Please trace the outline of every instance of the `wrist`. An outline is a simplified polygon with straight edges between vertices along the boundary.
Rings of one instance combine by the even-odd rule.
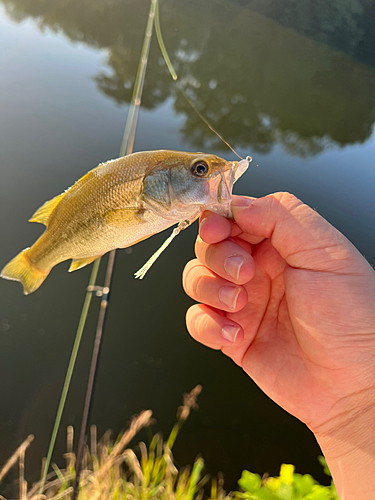
[[[375,484],[375,396],[363,393],[353,401],[346,401],[339,412],[314,431],[315,436],[321,448],[331,472],[340,500],[370,500],[374,499]]]

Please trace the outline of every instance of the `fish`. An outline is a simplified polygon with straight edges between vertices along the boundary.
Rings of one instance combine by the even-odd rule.
[[[82,268],[113,249],[129,247],[177,223],[186,221],[190,224],[206,209],[231,218],[230,206],[233,184],[245,171],[249,162],[249,157],[241,161],[227,161],[212,154],[162,150],[138,152],[102,163],[81,178],[70,188],[42,205],[28,221],[44,224],[47,229],[32,246],[23,250],[2,269],[0,277],[21,282],[26,296],[40,287],[54,266],[66,260],[72,259],[69,272]]]

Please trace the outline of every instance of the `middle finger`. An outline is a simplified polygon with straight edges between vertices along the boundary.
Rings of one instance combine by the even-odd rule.
[[[241,246],[234,241],[228,239],[218,243],[212,244],[207,244],[198,236],[196,241],[195,250],[196,255],[199,261],[218,275],[227,280],[237,284],[245,284],[254,276],[255,266],[252,256]],[[247,245],[247,242],[242,242],[242,245]]]

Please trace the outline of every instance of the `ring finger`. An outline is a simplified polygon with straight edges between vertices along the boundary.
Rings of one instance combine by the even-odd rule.
[[[186,292],[190,297],[197,301],[218,309],[229,312],[236,312],[242,309],[247,304],[247,293],[244,286],[236,285],[218,276],[195,259],[189,262],[184,269],[183,278],[183,285]]]

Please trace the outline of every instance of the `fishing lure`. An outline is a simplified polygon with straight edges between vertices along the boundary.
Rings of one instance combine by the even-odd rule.
[[[30,248],[26,248],[5,266],[1,273],[1,278],[20,281],[26,295],[38,289],[54,266],[68,259],[72,259],[69,271],[74,271],[87,265],[110,250],[129,247],[175,224],[179,225],[163,245],[135,275],[141,279],[155,260],[179,232],[196,220],[202,211],[209,210],[231,218],[230,206],[233,184],[246,170],[252,158],[239,161],[228,161],[211,154],[160,150],[135,153],[103,163],[89,172],[63,193],[48,201],[34,213],[30,221],[45,224],[46,230]]]

